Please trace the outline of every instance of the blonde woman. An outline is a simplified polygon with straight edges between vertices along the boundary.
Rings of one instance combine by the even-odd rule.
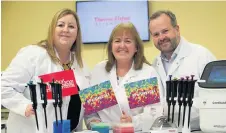
[[[32,106],[30,103],[30,97],[29,90],[20,84],[25,84],[36,79],[39,75],[71,69],[73,70],[77,83],[79,89],[86,88],[89,84],[89,74],[84,65],[81,55],[81,47],[82,43],[81,38],[81,31],[79,23],[78,17],[75,12],[69,9],[63,9],[55,14],[49,27],[47,39],[42,41],[35,45],[30,45],[25,47],[20,50],[7,68],[2,75],[1,85],[1,89],[2,105],[10,110],[10,112],[7,124],[8,129],[7,133],[33,133],[38,132],[36,125],[34,113]],[[64,120],[68,119],[71,120],[71,130],[82,130],[82,126],[83,110],[81,107],[81,103],[80,99],[78,95],[69,96],[63,97],[62,114]],[[53,133],[53,121],[55,121],[55,114],[53,105],[50,103],[46,107],[47,111],[47,115],[48,127],[46,130],[44,119],[44,115],[39,114],[38,118],[39,122],[39,132],[46,133]],[[37,112],[43,112],[42,110],[38,108]]]

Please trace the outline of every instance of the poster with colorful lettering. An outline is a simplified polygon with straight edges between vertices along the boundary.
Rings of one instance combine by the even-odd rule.
[[[82,104],[85,109],[85,115],[88,115],[99,111],[103,109],[108,108],[117,104],[117,101],[111,85],[110,81],[106,81],[97,85],[87,88],[83,90],[80,90],[79,93]]]
[[[125,86],[126,94],[128,98],[130,109],[131,109],[144,106],[146,105],[153,104],[159,102],[160,102],[160,96],[158,86],[158,82],[156,77],[152,77],[154,78],[151,78],[134,82],[129,83],[124,85]]]

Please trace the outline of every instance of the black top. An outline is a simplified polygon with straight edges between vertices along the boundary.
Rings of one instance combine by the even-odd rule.
[[[74,94],[76,95],[71,95],[71,96],[68,109],[67,119],[70,120],[70,125],[71,131],[76,128],[79,122],[80,113],[81,109],[81,101],[79,95],[80,94]],[[72,61],[69,62],[71,63],[66,64],[62,64],[63,68],[65,69],[63,70],[69,70],[71,69],[71,65],[74,63],[72,63],[74,59],[74,56],[72,56]],[[78,86],[77,85],[78,91],[80,90]]]
[[[72,95],[69,103],[68,112],[67,119],[70,120],[71,131],[77,127],[79,120],[81,108],[81,101],[79,95],[80,94],[74,94],[76,95]],[[78,91],[80,90],[78,86]]]

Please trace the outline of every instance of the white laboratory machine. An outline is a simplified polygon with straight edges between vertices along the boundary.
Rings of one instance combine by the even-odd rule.
[[[226,133],[226,60],[220,60],[218,61],[214,61],[207,64],[205,68],[201,77],[201,79],[198,84],[199,84],[200,89],[199,94],[199,98],[200,118],[200,127],[203,132],[208,133]]]

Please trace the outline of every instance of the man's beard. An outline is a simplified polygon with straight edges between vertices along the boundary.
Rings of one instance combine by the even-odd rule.
[[[177,47],[177,38],[175,37],[171,39],[169,38],[165,38],[164,40],[160,41],[158,41],[158,45],[157,46],[159,47],[157,47],[161,52],[166,53],[170,53],[174,51]],[[169,43],[169,46],[167,46],[167,49],[162,47],[161,45],[166,42]]]

